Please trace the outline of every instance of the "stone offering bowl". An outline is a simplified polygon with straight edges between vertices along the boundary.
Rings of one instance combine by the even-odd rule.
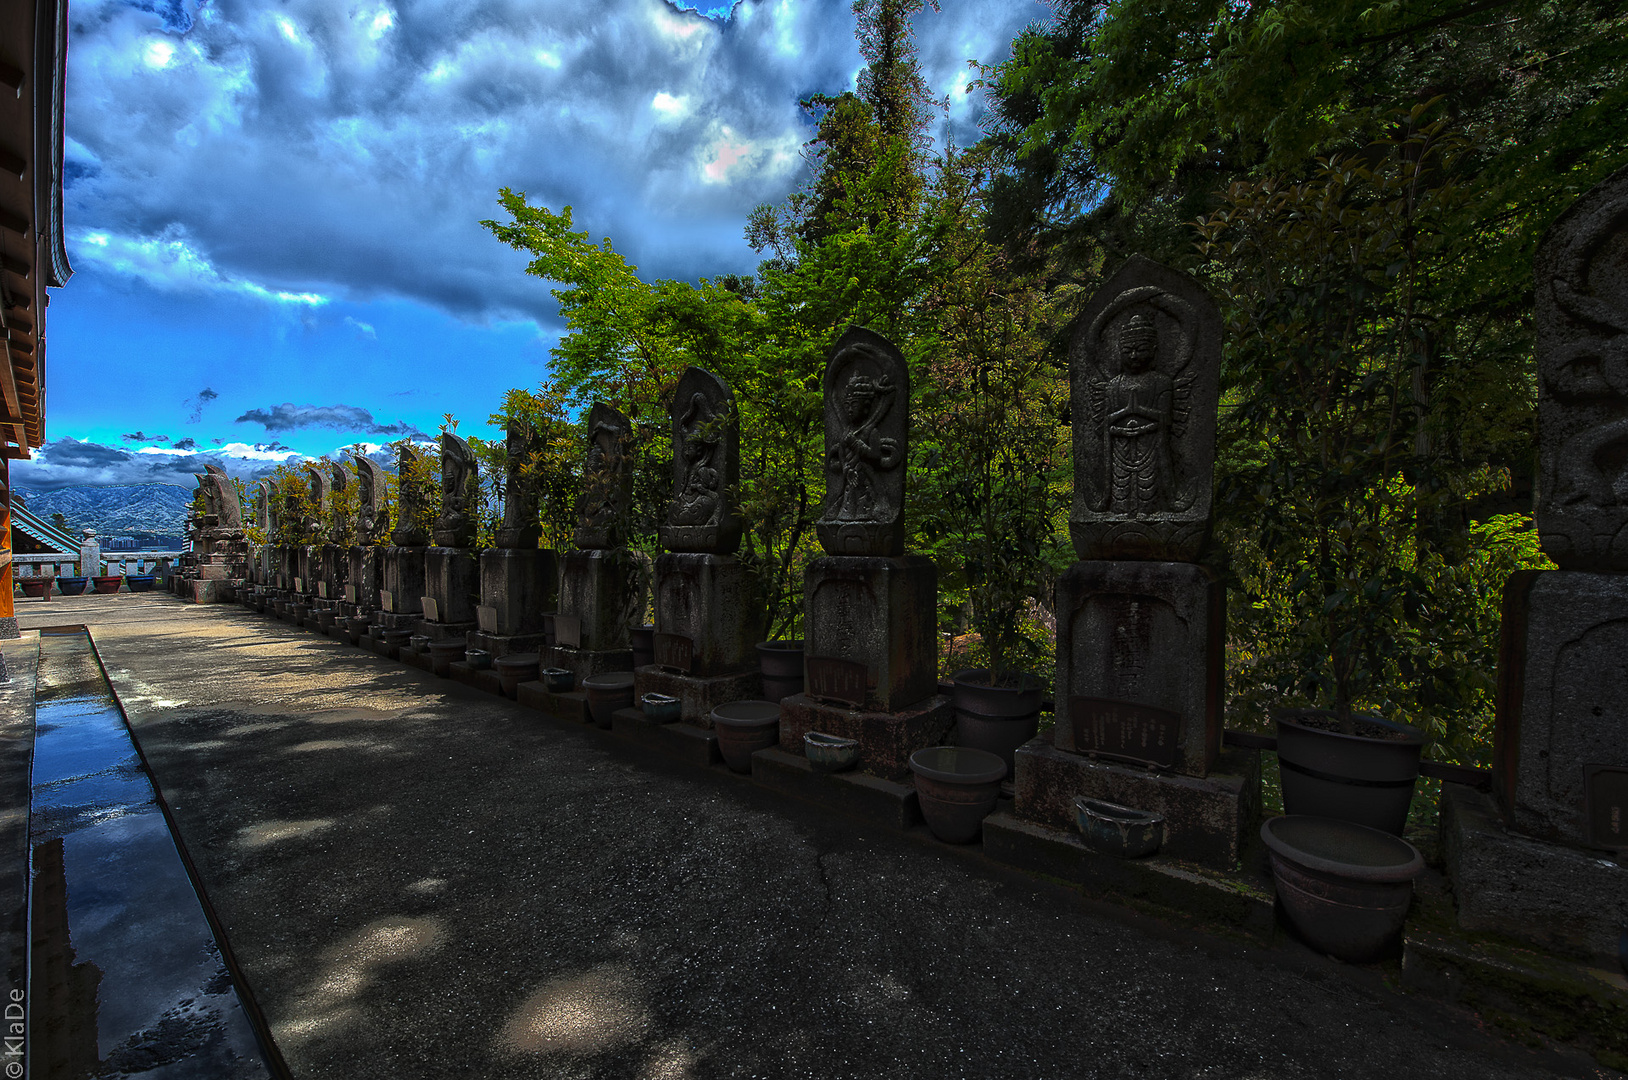
[[[611,728],[615,710],[632,707],[634,698],[634,673],[630,671],[600,673],[583,678],[582,687],[587,700],[589,715],[596,726],[607,730]]]
[[[575,685],[575,674],[571,669],[554,667],[542,669],[541,675],[549,692],[559,694],[571,692]]]
[[[1413,879],[1423,870],[1423,858],[1411,844],[1384,831],[1335,819],[1299,815],[1274,817],[1263,824],[1260,835],[1267,845],[1279,899],[1291,924],[1312,947],[1339,959],[1357,963],[1376,960],[1394,943],[1406,917],[1411,899]]]
[[[982,821],[995,809],[1001,782],[1007,771],[1004,761],[997,755],[973,748],[940,746],[921,749],[910,756],[909,765],[915,776],[917,794],[923,816],[935,837],[947,843],[970,843],[980,837]]]
[[[409,651],[416,653],[423,653],[426,649],[430,640],[427,635],[418,634],[414,634],[409,637],[408,646]]]
[[[678,697],[653,692],[644,694],[640,700],[641,707],[645,720],[652,723],[662,724],[675,722],[680,719],[682,702]]]
[[[368,636],[369,626],[367,615],[358,615],[345,618],[345,625],[346,635],[351,644],[358,645],[363,637]]]
[[[805,757],[816,772],[840,772],[854,767],[860,755],[860,744],[857,740],[811,731],[804,734]]]
[[[1161,815],[1079,795],[1074,800],[1076,825],[1086,846],[1095,851],[1123,858],[1141,858],[1155,853],[1162,844],[1164,821]]]
[[[489,651],[478,649],[470,648],[465,651],[465,662],[474,670],[482,670],[490,668],[492,663],[492,657]]]
[[[750,773],[752,753],[777,745],[780,707],[777,702],[762,700],[747,700],[720,704],[711,711],[710,717],[717,735],[719,751],[726,765],[734,772]]]

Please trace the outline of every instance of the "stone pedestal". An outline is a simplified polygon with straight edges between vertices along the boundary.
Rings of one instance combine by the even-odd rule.
[[[782,700],[779,733],[779,748],[791,754],[804,755],[803,737],[809,730],[860,741],[861,751],[856,768],[863,773],[895,780],[910,777],[909,757],[919,749],[942,744],[955,720],[949,697],[934,695],[892,712],[846,708],[817,701],[802,693]]]
[[[1217,757],[1208,776],[1198,777],[1155,772],[1140,766],[1090,759],[1055,748],[1050,733],[1044,733],[1016,751],[1014,769],[1014,813],[1021,818],[1060,829],[1074,830],[1073,798],[1081,795],[1160,814],[1165,818],[1164,855],[1228,871],[1237,864],[1246,832],[1257,827],[1260,803],[1260,767],[1258,751],[1233,749]]]
[[[492,549],[480,554],[480,605],[476,617],[483,633],[501,637],[533,636],[540,642],[543,631],[543,613],[554,610],[558,583],[558,565],[555,551],[534,549]],[[538,651],[534,648],[508,651]]]
[[[338,544],[328,544],[321,547],[321,567],[318,577],[319,587],[317,593],[321,598],[337,601],[345,598],[345,587],[349,578],[349,549]]]
[[[1220,751],[1224,669],[1224,589],[1207,568],[1189,563],[1092,560],[1074,563],[1057,585],[1056,749],[1124,760],[1149,761],[1187,776],[1205,777]]]
[[[1516,572],[1506,587],[1495,730],[1495,777],[1505,819],[1520,833],[1564,845],[1628,852],[1628,663],[1628,574],[1561,570]]]
[[[577,687],[587,676],[611,672],[633,671],[632,648],[597,650],[557,647],[542,652],[541,659],[544,665],[570,670],[575,674]]]
[[[675,552],[661,555],[656,561],[655,627],[657,664],[636,670],[635,689],[637,696],[654,691],[680,698],[682,720],[709,730],[711,709],[725,702],[760,698],[762,691],[755,646],[763,637],[766,618],[757,576],[732,555]]]
[[[381,609],[387,613],[416,616],[422,609],[422,598],[425,594],[425,549],[421,547],[407,547],[393,546],[384,549],[384,581],[380,601]]]
[[[937,687],[936,569],[928,559],[919,556],[889,557],[838,556],[815,559],[808,567],[805,582],[805,654],[811,673],[815,658],[837,659],[866,666],[863,709],[875,713],[897,713],[934,695]]]
[[[366,546],[353,546],[348,549],[348,572],[344,598],[360,613],[371,613],[379,608],[379,590],[384,587],[384,549],[370,545]]]
[[[431,547],[425,550],[425,590],[421,603],[423,614],[422,631],[434,641],[467,634],[477,628],[476,611],[480,594],[479,565],[476,551],[465,548]]]
[[[573,550],[564,556],[559,590],[559,613],[577,619],[580,638],[576,648],[586,653],[625,652],[629,660],[624,667],[601,670],[631,670],[629,626],[642,614],[643,605],[638,570],[627,548]]]

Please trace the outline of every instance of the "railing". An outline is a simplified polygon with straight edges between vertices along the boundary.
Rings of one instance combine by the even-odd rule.
[[[161,560],[168,559],[173,567],[179,563],[181,551],[153,551],[104,552],[102,560],[108,575],[146,574],[153,572]],[[12,553],[13,577],[72,576],[76,574],[77,557],[59,553],[35,554]]]

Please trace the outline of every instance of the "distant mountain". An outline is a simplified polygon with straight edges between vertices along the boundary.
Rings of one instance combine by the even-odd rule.
[[[72,531],[93,527],[100,536],[148,534],[162,536],[185,536],[185,521],[193,496],[193,489],[163,484],[141,484],[98,487],[69,487],[35,494],[19,488],[29,510],[49,522],[54,514],[62,513]]]

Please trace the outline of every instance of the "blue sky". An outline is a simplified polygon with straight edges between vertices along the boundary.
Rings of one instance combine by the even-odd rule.
[[[48,320],[46,447],[11,469],[23,489],[155,481],[188,484],[206,459],[251,478],[283,460],[436,432],[444,412],[458,416],[461,434],[479,434],[507,388],[543,383],[561,328],[547,283],[523,274],[524,256],[498,243],[477,222],[499,216],[497,190],[508,185],[553,208],[571,204],[578,227],[609,238],[648,277],[692,278],[752,270],[758,259],[741,237],[752,206],[778,201],[807,177],[800,150],[813,131],[797,99],[851,88],[861,65],[847,0],[741,0],[733,6],[651,0],[73,0],[68,58],[65,220],[74,279],[52,294]],[[1035,0],[948,0],[916,20],[922,68],[936,94],[950,96],[957,141],[972,142],[983,109],[966,60],[1000,61],[1020,28],[1051,13]]]

